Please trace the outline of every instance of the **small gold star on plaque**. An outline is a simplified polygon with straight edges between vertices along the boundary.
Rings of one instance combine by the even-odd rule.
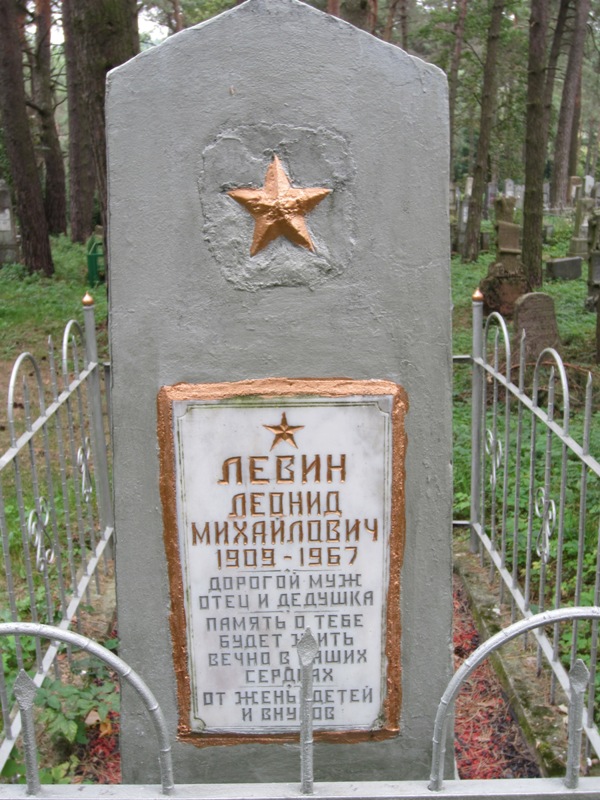
[[[282,413],[281,421],[279,425],[276,426],[262,425],[268,430],[275,434],[275,438],[271,447],[271,451],[279,442],[287,442],[297,449],[297,445],[294,438],[294,433],[304,428],[304,426],[290,426],[287,421],[286,414]]]
[[[332,191],[323,187],[297,188],[292,186],[279,158],[275,155],[266,172],[263,187],[259,189],[241,188],[230,191],[226,193],[243,206],[253,217],[255,221],[254,233],[250,253],[252,257],[278,237],[283,236],[293,243],[314,252],[315,248],[303,217]]]

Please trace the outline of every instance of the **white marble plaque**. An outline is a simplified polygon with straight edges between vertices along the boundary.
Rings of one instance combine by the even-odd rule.
[[[373,731],[385,727],[388,709],[390,625],[398,610],[389,608],[390,565],[393,539],[392,495],[399,482],[394,477],[394,412],[397,407],[397,393],[330,395],[325,394],[173,399],[171,408],[177,539],[185,620],[186,671],[189,678],[189,731],[229,735],[290,733],[299,728],[299,662],[295,645],[308,627],[320,645],[314,669],[314,726],[321,731]]]

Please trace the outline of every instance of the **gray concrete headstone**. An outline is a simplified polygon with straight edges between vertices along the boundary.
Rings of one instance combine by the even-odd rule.
[[[513,349],[516,361],[518,358],[522,332],[526,331],[525,348],[527,362],[534,362],[543,349],[551,347],[560,350],[560,339],[557,325],[553,298],[543,292],[523,294],[515,303],[514,310],[514,328]]]
[[[568,257],[549,259],[546,264],[546,274],[548,278],[552,279],[575,280],[581,278],[582,272],[582,257],[578,256],[568,256]]]
[[[19,249],[16,234],[14,216],[9,188],[5,180],[0,180],[0,264],[19,261]]]
[[[440,70],[337,19],[293,0],[255,0],[175,36],[110,73],[108,84],[107,115],[110,212],[110,317],[120,653],[148,683],[162,705],[172,737],[178,782],[298,781],[299,749],[279,742],[198,747],[176,739],[179,719],[170,615],[173,608],[163,537],[156,404],[160,387],[271,378],[380,379],[402,385],[408,397],[405,497],[406,537],[400,587],[401,704],[398,733],[387,740],[316,744],[315,779],[425,778],[428,774],[435,709],[451,673],[451,356],[448,221],[448,148],[446,79]],[[252,256],[255,220],[229,192],[261,188],[276,155],[292,187],[319,187],[328,191],[305,219],[314,250],[280,235]],[[124,780],[145,783],[157,779],[156,751],[148,723],[128,692],[123,693],[121,741]]]

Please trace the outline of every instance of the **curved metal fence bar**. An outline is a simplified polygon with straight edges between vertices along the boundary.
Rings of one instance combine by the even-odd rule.
[[[77,320],[72,319],[66,324],[63,335],[62,346],[62,360],[61,364],[63,379],[66,388],[69,384],[69,348],[72,348],[72,355],[75,377],[79,377],[80,370],[80,366],[79,362],[80,358],[79,349],[77,345],[78,339],[82,346],[85,340],[83,330],[81,326]]]
[[[497,312],[490,313],[485,322],[484,337],[485,344],[487,344],[489,335],[492,328],[492,323],[498,326],[496,330],[501,332],[504,345],[504,354],[507,373],[507,378],[510,374],[511,364],[511,345],[508,330],[504,318]]]
[[[142,679],[127,663],[110,651],[92,640],[80,634],[48,625],[32,623],[1,623],[0,628],[0,637],[24,635],[53,640],[79,648],[98,659],[117,673],[119,677],[132,687],[143,702],[155,728],[159,751],[159,761],[163,793],[169,795],[174,788],[171,749],[167,727],[163,714],[155,697]],[[35,741],[24,740],[25,751],[36,750]]]
[[[0,621],[47,623],[65,630],[75,621],[79,626],[79,607],[85,597],[89,606],[94,606],[91,590],[95,581],[96,593],[100,590],[100,574],[114,531],[100,375],[101,368],[97,358],[93,301],[88,296],[84,305],[85,330],[75,319],[66,324],[60,354],[55,353],[52,340],[48,339],[47,376],[31,353],[22,353],[14,364],[8,389],[8,429],[10,446],[0,457],[0,539],[5,580],[0,585]],[[21,728],[21,718],[16,707],[10,685],[0,680],[0,705],[3,727],[0,737],[0,772],[9,757]],[[56,661],[57,645],[52,640],[44,651],[37,637],[33,657],[25,656],[17,636],[14,666],[18,669],[36,668],[35,683],[39,686]]]
[[[542,366],[547,366],[547,359],[550,358],[554,361],[554,365],[559,373],[563,395],[563,402],[564,406],[563,413],[563,428],[566,435],[569,431],[570,399],[570,392],[566,373],[562,359],[557,351],[553,348],[545,348],[539,355],[537,359],[534,371],[533,384],[533,396],[534,402],[537,406],[538,395],[539,391],[539,374]]]
[[[475,650],[463,663],[451,679],[439,703],[434,726],[431,777],[429,787],[432,791],[440,791],[443,786],[443,769],[448,718],[460,688],[473,671],[493,652],[506,643],[528,632],[549,624],[555,624],[576,619],[600,619],[600,607],[591,606],[550,610],[519,621],[500,631]]]
[[[24,363],[29,362],[34,371],[38,390],[38,398],[40,410],[40,416],[43,417],[46,413],[43,382],[38,363],[31,353],[25,351],[17,359],[12,369],[9,384],[7,403],[7,416],[12,445],[16,447],[17,439],[15,428],[14,412],[15,404],[15,393],[17,386],[17,380],[22,367]],[[29,423],[26,431],[31,432],[31,426]]]
[[[578,414],[572,414],[575,395],[567,380],[567,371],[557,350],[548,347],[529,355],[524,331],[520,339],[518,377],[510,379],[510,368],[501,365],[498,353],[499,330],[507,342],[507,326],[493,314],[483,321],[483,298],[479,292],[473,295],[471,478],[470,548],[499,580],[498,603],[510,602],[511,621],[553,608],[600,603],[600,463],[590,452],[592,416],[592,383],[588,373]],[[574,665],[577,639],[583,634],[590,640],[589,632],[575,619],[570,633],[563,630],[562,640],[557,625],[552,633],[534,629],[538,670],[544,660],[551,666],[550,702],[554,702],[558,686],[568,690],[569,680],[564,664]],[[584,720],[587,755],[593,750],[600,757],[600,733],[593,720],[596,692],[598,645],[598,621],[593,621],[589,647],[592,678]],[[492,353],[488,341],[495,326],[496,337]]]

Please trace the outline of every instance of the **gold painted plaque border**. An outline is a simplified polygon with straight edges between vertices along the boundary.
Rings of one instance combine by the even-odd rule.
[[[332,397],[341,397],[355,395],[392,396],[392,463],[389,570],[385,654],[387,660],[386,693],[383,710],[384,718],[381,727],[375,730],[317,731],[314,735],[315,740],[342,743],[383,740],[398,735],[401,701],[401,662],[400,577],[405,541],[405,461],[406,439],[404,421],[408,408],[407,394],[401,386],[390,381],[380,380],[268,378],[225,383],[203,384],[181,383],[160,388],[157,399],[157,426],[160,466],[160,494],[163,512],[163,530],[171,597],[170,623],[179,712],[178,740],[192,743],[199,747],[248,743],[280,743],[298,741],[299,734],[233,734],[193,732],[189,726],[189,711],[191,703],[182,566],[180,558],[176,502],[175,453],[172,408],[175,401],[200,400],[217,400],[254,396],[269,398],[310,395]]]

